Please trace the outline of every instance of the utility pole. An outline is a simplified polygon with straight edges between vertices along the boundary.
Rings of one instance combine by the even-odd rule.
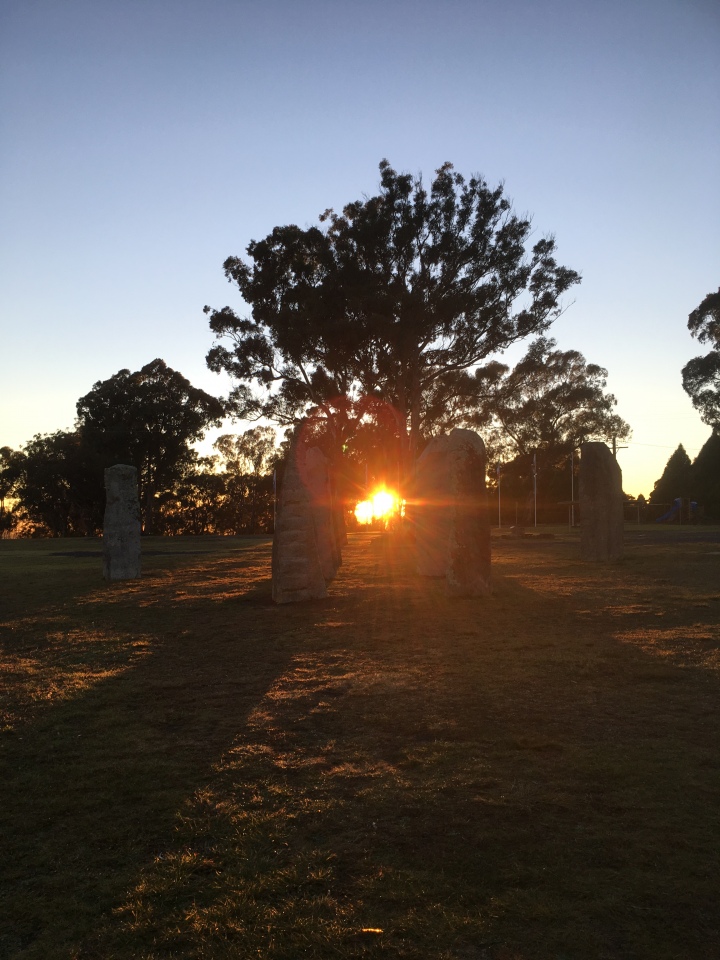
[[[617,436],[613,434],[612,441],[612,447],[613,457],[616,459],[617,450],[627,449],[627,446],[623,446],[617,447]]]

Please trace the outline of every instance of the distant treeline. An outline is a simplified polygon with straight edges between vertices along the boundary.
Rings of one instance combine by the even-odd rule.
[[[220,425],[226,413],[225,402],[197,389],[161,360],[156,360],[134,373],[124,369],[108,380],[96,383],[90,392],[78,401],[75,429],[36,436],[21,449],[0,448],[0,534],[8,536],[87,536],[101,533],[105,503],[104,468],[121,462],[137,467],[144,533],[162,534],[229,534],[269,532],[273,521],[273,467],[279,455],[274,428],[257,427],[238,435],[224,435],[215,442],[216,455],[202,458],[191,445],[202,438],[207,428]]]
[[[709,522],[720,522],[720,431],[716,426],[693,462],[681,443],[669,459],[662,475],[656,482],[649,499],[651,505],[671,505],[678,497],[698,503],[697,518]]]
[[[261,426],[217,439],[214,455],[202,458],[192,446],[231,412],[230,402],[205,394],[158,358],[135,373],[123,369],[108,380],[99,382],[78,402],[75,429],[36,436],[19,450],[0,448],[0,536],[91,536],[101,533],[105,503],[104,468],[120,462],[136,466],[144,534],[271,534],[274,520],[274,472],[281,483],[284,450],[273,427]],[[628,437],[629,429],[611,410],[614,398],[604,392],[604,370],[588,366],[580,354],[555,350],[553,342],[538,340],[512,372],[496,364],[496,384],[471,419],[456,412],[454,424],[448,413],[436,428],[448,431],[455,423],[474,427],[487,440],[490,511],[506,525],[518,522],[558,523],[567,520],[570,501],[579,497],[579,446],[585,437]],[[379,485],[412,497],[412,482],[403,490],[400,438],[385,407],[358,420],[338,455],[324,418],[308,419],[306,442],[322,446],[331,462],[336,493],[352,518],[352,508]],[[640,497],[626,519],[654,520],[678,498],[697,501],[696,519],[720,523],[720,433],[717,426],[693,463],[681,445],[670,458],[648,501]],[[430,436],[420,437],[420,452]]]

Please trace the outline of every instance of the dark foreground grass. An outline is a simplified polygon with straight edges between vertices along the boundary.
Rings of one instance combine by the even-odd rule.
[[[614,565],[583,565],[572,540],[494,541],[496,594],[487,600],[448,601],[439,582],[416,579],[408,546],[381,534],[353,535],[342,572],[325,601],[276,608],[269,599],[269,541],[190,539],[146,542],[143,581],[106,586],[100,578],[97,541],[0,542],[0,626],[3,704],[0,786],[0,957],[53,958],[434,958],[525,960],[532,958],[720,958],[720,710],[720,544],[631,540],[625,561]]]

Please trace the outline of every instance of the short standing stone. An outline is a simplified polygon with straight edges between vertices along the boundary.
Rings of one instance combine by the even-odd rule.
[[[297,430],[288,453],[278,505],[272,553],[272,597],[277,604],[322,598],[328,594],[318,551],[312,505],[307,487],[302,478],[306,463],[299,464],[298,458],[305,458],[305,448],[300,442],[300,430]]]
[[[581,445],[580,480],[580,531],[581,559],[589,561],[609,561],[619,559],[623,554],[623,507],[621,470],[607,445],[601,442],[589,442]]]
[[[449,463],[450,501],[450,515],[446,578],[450,595],[459,596],[487,596],[491,591],[491,567],[490,526],[486,486],[486,455],[484,443],[478,434],[469,429],[453,429],[448,438],[447,455]]]
[[[118,464],[106,469],[104,473],[106,496],[106,505],[103,528],[103,574],[106,579],[112,581],[136,578],[141,577],[141,518],[138,497],[137,471],[134,466]]]

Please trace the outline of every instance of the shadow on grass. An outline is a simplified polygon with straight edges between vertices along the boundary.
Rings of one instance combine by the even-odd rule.
[[[717,674],[708,667],[660,658],[623,637],[648,619],[642,596],[680,625],[686,600],[651,594],[658,569],[629,562],[622,568],[587,569],[560,548],[496,556],[497,593],[486,601],[449,601],[440,582],[417,580],[403,545],[382,537],[360,537],[348,549],[348,561],[326,602],[278,608],[269,604],[269,586],[249,556],[242,571],[224,558],[118,592],[114,603],[88,596],[78,614],[105,629],[144,630],[154,639],[148,654],[131,669],[36,717],[11,747],[5,814],[12,844],[8,885],[14,925],[4,942],[8,957],[356,957],[509,958],[715,956],[720,948],[715,905],[720,827],[711,811],[719,796]]]
[[[158,568],[141,581],[90,588],[81,582],[75,596],[67,592],[61,604],[54,598],[6,626],[6,657],[14,658],[16,707],[12,731],[4,736],[0,832],[4,844],[0,939],[0,956],[62,956],[82,929],[88,934],[120,898],[139,866],[167,843],[177,814],[245,724],[248,713],[288,663],[288,647],[279,636],[267,585],[267,549],[239,563],[225,558],[205,566]],[[195,618],[187,613],[187,586],[203,580],[202,597],[196,600]],[[248,600],[255,624],[248,624],[236,597]]]

